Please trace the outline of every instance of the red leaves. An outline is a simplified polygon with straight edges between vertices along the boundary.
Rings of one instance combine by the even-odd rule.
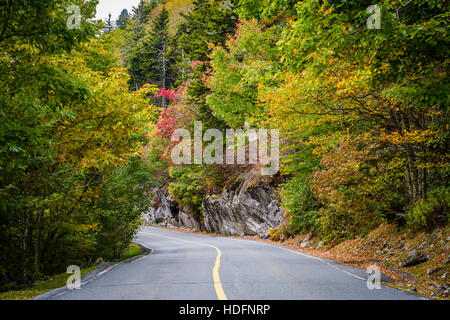
[[[203,61],[195,60],[197,61],[192,61],[191,64],[191,66],[193,69],[206,63],[208,63],[207,61]]]
[[[206,85],[208,83],[209,77],[209,76],[204,73],[202,73],[201,78],[202,83]]]
[[[156,93],[155,93],[154,97],[166,97],[169,101],[171,103],[179,97],[179,95],[177,91],[171,89],[167,89],[163,88],[161,90]]]
[[[157,130],[156,135],[163,138],[170,139],[175,129],[176,124],[175,115],[175,109],[171,108],[167,108],[169,109],[166,109],[161,112],[161,116],[159,120],[156,125]]]

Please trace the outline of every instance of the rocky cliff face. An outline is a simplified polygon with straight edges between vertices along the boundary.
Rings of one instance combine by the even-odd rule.
[[[202,231],[204,228],[201,222],[196,218],[189,214],[185,208],[180,208],[167,191],[165,187],[160,189],[156,189],[152,207],[146,212],[142,214],[146,225],[158,225],[168,227],[174,227],[197,231]]]
[[[203,203],[204,224],[207,232],[215,232],[226,235],[249,236],[258,236],[262,238],[269,238],[269,228],[278,228],[283,221],[284,213],[278,205],[277,200],[275,200],[275,189],[270,186],[260,185],[250,188],[244,184],[241,188],[235,191],[225,189],[220,197],[214,196],[208,196]]]
[[[283,221],[284,215],[283,210],[279,207],[276,197],[275,187],[269,184],[258,183],[254,185],[254,178],[250,175],[246,175],[242,180],[238,187],[233,190],[224,189],[221,195],[211,195],[206,197],[202,204],[203,212],[203,221],[191,216],[186,209],[178,207],[176,203],[167,192],[165,188],[156,191],[157,204],[144,214],[144,218],[148,224],[154,224],[163,226],[183,228],[193,230],[205,230],[212,233],[216,233],[225,235],[244,236],[258,236],[262,238],[269,238],[269,228],[278,228]]]

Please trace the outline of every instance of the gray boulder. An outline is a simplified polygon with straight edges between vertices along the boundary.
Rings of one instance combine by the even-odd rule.
[[[400,267],[407,267],[416,265],[424,262],[428,260],[427,256],[425,254],[418,250],[415,249],[411,251],[410,252],[406,258],[400,263]]]

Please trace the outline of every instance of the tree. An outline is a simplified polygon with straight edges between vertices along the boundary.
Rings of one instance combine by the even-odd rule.
[[[28,25],[4,24],[3,16],[1,22],[5,27],[0,54],[0,84],[3,89],[0,94],[0,290],[14,283],[19,284],[64,271],[71,264],[87,266],[98,257],[110,252],[117,254],[136,230],[140,211],[145,205],[145,166],[138,153],[146,143],[146,134],[156,117],[154,106],[149,106],[147,97],[156,90],[147,86],[136,92],[130,92],[127,86],[128,76],[125,70],[118,68],[117,61],[108,42],[103,39],[111,35],[104,35],[99,38],[90,37],[101,30],[83,20],[80,30],[60,29],[60,24],[65,25],[67,18],[65,2],[47,1],[39,11],[36,1],[13,1],[7,9],[18,14],[18,21],[33,20],[37,14],[40,18],[33,27],[37,32],[27,35]],[[82,12],[92,8],[93,2],[86,2],[86,7],[81,7]],[[54,27],[47,26],[47,19],[55,23]],[[127,177],[134,177],[134,181],[125,181]],[[92,12],[84,18],[92,18]]]
[[[0,23],[0,46],[5,50],[13,50],[18,42],[25,42],[34,45],[41,51],[52,52],[69,50],[79,42],[85,40],[94,34],[98,26],[89,22],[89,19],[94,18],[97,1],[83,2],[85,1],[71,1],[65,0],[61,1],[51,0],[43,2],[38,0],[21,1],[8,1],[4,0],[0,2],[0,10],[2,13]],[[68,19],[67,8],[74,4],[78,4],[80,9],[81,19],[80,29],[76,28],[67,28],[67,23]]]
[[[207,102],[216,117],[227,123],[229,127],[240,128],[247,122],[254,126],[260,126],[264,116],[264,109],[258,98],[258,87],[265,86],[277,86],[279,82],[273,80],[277,71],[281,68],[279,61],[281,55],[276,45],[279,40],[278,35],[281,30],[279,26],[268,28],[261,25],[254,21],[238,23],[235,35],[230,37],[224,46],[212,46],[211,65],[214,71],[208,82],[210,93],[207,98]]]
[[[138,88],[147,83],[158,85],[160,89],[167,89],[176,82],[176,73],[174,68],[175,64],[175,53],[170,47],[171,38],[168,30],[169,18],[168,11],[164,8],[153,22],[152,28],[149,34],[145,36],[134,51],[130,60],[129,72],[131,76],[130,83],[131,88]],[[161,98],[161,106],[167,108],[167,100],[163,95]]]
[[[235,15],[231,6],[228,7],[224,6],[222,1],[214,0],[195,0],[193,3],[193,9],[187,13],[180,13],[185,21],[178,27],[176,39],[179,50],[183,51],[184,56],[192,61],[205,61],[209,60],[208,55],[209,51],[208,46],[208,42],[216,45],[223,44],[229,35],[233,33],[237,20],[237,16]]]
[[[114,29],[113,22],[112,24],[111,17],[112,17],[111,13],[109,13],[108,18],[106,21],[106,26],[104,32],[107,34],[111,33]]]
[[[132,11],[133,27],[132,25],[133,30],[133,34],[134,44],[136,44],[141,38],[145,36],[146,32],[146,27],[149,23],[151,12],[155,8],[160,4],[160,0],[155,0],[147,1],[141,0],[137,7],[133,7]]]
[[[283,19],[289,16],[295,16],[296,12],[295,10],[298,0],[238,0],[236,7],[240,17],[247,20],[255,19],[255,18],[259,20],[270,21],[270,23],[274,23],[281,24]]]
[[[161,89],[166,89],[174,83],[176,79],[176,76],[173,69],[174,61],[175,63],[174,52],[169,47],[171,40],[168,27],[169,27],[169,13],[164,7],[160,14],[155,19],[150,36],[154,41],[153,46],[157,53],[155,68],[158,74],[160,74],[160,81],[159,85]],[[163,108],[167,108],[167,98],[162,95],[162,104]]]
[[[51,186],[56,181],[62,182],[56,173],[52,176],[48,174],[49,169],[56,161],[51,145],[50,119],[54,119],[61,105],[80,98],[85,92],[77,81],[70,81],[68,76],[54,65],[57,56],[77,48],[97,31],[97,26],[88,22],[94,16],[95,2],[78,2],[81,13],[80,29],[67,27],[67,8],[72,1],[1,1],[0,10],[3,14],[0,23],[0,74],[0,83],[3,89],[0,94],[0,142],[0,232],[2,239],[0,247],[0,289],[5,282],[30,280],[41,271],[42,242],[46,234],[42,226],[44,216],[48,214],[46,204],[51,205]],[[65,183],[71,183],[68,178]],[[63,89],[64,85],[68,90]]]
[[[129,18],[129,13],[127,9],[123,9],[118,18],[116,22],[116,24],[117,28],[124,29],[126,28],[129,22],[130,16]]]
[[[190,83],[187,90],[189,97],[187,103],[196,106],[198,113],[198,120],[204,122],[205,128],[220,128],[224,127],[224,122],[215,117],[206,101],[206,98],[210,91],[205,81],[210,71],[209,57],[210,51],[209,44],[220,45],[224,44],[228,36],[233,33],[237,22],[237,17],[234,13],[232,6],[224,6],[222,1],[194,0],[192,10],[188,13],[181,13],[185,21],[179,25],[175,38],[177,49],[182,59],[182,71],[187,65],[191,72],[181,72],[184,76],[184,80]]]
[[[380,138],[383,146],[405,164],[405,180],[411,204],[425,197],[431,186],[431,181],[442,180],[448,160],[447,155],[448,137],[442,130],[448,122],[445,91],[448,87],[446,69],[447,42],[445,20],[447,15],[446,6],[430,1],[420,4],[412,0],[405,6],[386,1],[379,4],[380,10],[384,12],[382,29],[377,30],[367,29],[367,16],[365,3],[355,2],[334,8],[335,2],[321,5],[303,2],[299,9],[298,19],[285,33],[286,38],[280,42],[286,61],[295,72],[307,72],[321,80],[317,85],[309,86],[309,101],[304,101],[303,106],[316,106],[314,110],[352,123],[366,123],[364,130],[371,131]],[[319,35],[316,30],[327,30]],[[298,34],[303,34],[300,42]],[[421,11],[418,15],[414,9]]]
[[[274,73],[264,71],[265,79],[276,79],[281,81],[258,80],[258,100],[266,111],[268,123],[283,130],[292,153],[287,157],[284,171],[293,176],[286,188],[288,211],[297,215],[296,221],[306,221],[313,217],[316,222],[324,222],[322,215],[329,215],[329,222],[348,209],[343,207],[355,206],[353,195],[358,194],[361,199],[368,193],[366,184],[353,181],[348,184],[356,184],[343,192],[345,185],[329,185],[314,193],[316,203],[321,207],[313,214],[307,209],[295,207],[295,199],[303,199],[311,190],[311,178],[336,174],[330,181],[345,181],[346,175],[339,164],[328,161],[319,163],[327,166],[323,171],[313,167],[309,179],[296,179],[301,175],[294,173],[308,166],[305,160],[305,151],[310,149],[315,163],[327,157],[342,154],[341,146],[350,140],[354,145],[348,148],[345,157],[349,160],[360,150],[370,150],[368,158],[355,165],[364,181],[373,181],[372,190],[391,190],[390,196],[379,200],[382,210],[366,208],[354,215],[369,217],[371,212],[379,212],[376,216],[367,219],[364,223],[379,221],[380,216],[395,216],[394,212],[400,213],[414,225],[420,225],[422,221],[433,221],[428,227],[447,221],[446,209],[448,205],[448,130],[443,129],[448,125],[447,93],[448,87],[448,42],[447,31],[448,5],[431,1],[408,1],[403,4],[384,1],[377,4],[382,12],[382,29],[368,29],[367,25],[369,1],[306,1],[298,2],[293,12],[292,1],[263,1],[241,0],[239,8],[240,13],[258,20],[259,24],[266,27],[279,27],[279,40],[276,45],[280,56],[268,60],[266,70],[273,68]],[[250,52],[241,64],[228,50],[218,49],[213,62],[217,79],[213,78],[213,94],[212,105],[216,112],[230,120],[239,119],[242,113],[233,114],[226,101],[235,95],[244,93],[249,77],[241,73],[250,68],[260,56]],[[310,186],[307,188],[295,188],[296,183]],[[228,63],[231,70],[231,75],[224,74]],[[403,174],[403,185],[397,183]],[[379,177],[373,180],[373,172]],[[383,175],[383,168],[388,168]]]

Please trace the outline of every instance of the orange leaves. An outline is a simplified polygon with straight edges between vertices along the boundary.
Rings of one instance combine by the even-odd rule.
[[[318,13],[322,14],[324,16],[328,15],[334,10],[331,8],[325,9],[328,7],[325,5],[326,4],[322,5],[318,11]]]
[[[320,205],[321,221],[322,228],[326,231],[332,232],[346,230],[345,237],[354,236],[362,230],[372,228],[380,222],[380,213],[389,211],[389,199],[398,187],[397,180],[390,176],[393,172],[398,172],[396,165],[390,166],[382,165],[374,167],[367,164],[373,160],[376,145],[366,144],[364,149],[361,150],[356,146],[363,142],[351,137],[346,137],[334,148],[324,155],[321,162],[322,168],[313,172],[310,181],[310,188],[315,198]],[[341,224],[336,229],[336,223]]]
[[[387,134],[385,130],[381,130],[380,141],[387,142],[396,145],[406,144],[423,143],[431,143],[435,140],[439,140],[440,136],[439,132],[430,129],[424,130],[420,130],[416,129],[408,131],[405,128],[401,131],[395,131]]]

